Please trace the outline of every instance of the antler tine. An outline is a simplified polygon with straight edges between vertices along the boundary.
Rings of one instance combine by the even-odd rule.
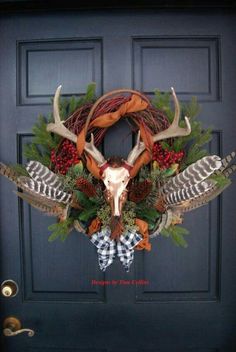
[[[59,102],[60,94],[62,86],[60,85],[56,90],[53,102],[53,115],[55,123],[49,123],[47,126],[47,131],[52,132],[70,140],[71,141],[75,143],[77,142],[77,136],[69,130],[63,125],[64,121],[61,121],[59,109]]]
[[[191,132],[191,126],[188,117],[185,116],[186,127],[182,128],[178,126],[179,122],[180,114],[180,106],[175,91],[173,87],[171,87],[173,100],[174,100],[175,108],[175,113],[174,118],[172,123],[166,130],[162,131],[157,134],[153,136],[153,141],[156,142],[165,139],[172,138],[170,137],[186,136],[190,134]]]
[[[136,144],[131,151],[128,156],[126,162],[131,165],[135,165],[134,164],[136,160],[139,156],[145,149],[145,144],[141,141],[140,140],[140,129],[138,132]]]
[[[182,128],[178,126],[179,122],[180,114],[180,106],[175,91],[173,87],[171,87],[173,100],[174,100],[175,109],[175,113],[173,121],[169,127],[165,130],[158,133],[151,138],[153,138],[153,142],[155,142],[173,137],[182,136],[186,136],[190,134],[191,132],[191,126],[188,117],[185,117],[186,127]],[[145,145],[144,144],[140,139],[140,131],[139,131],[136,145],[134,147],[129,154],[127,159],[127,163],[131,165],[133,165],[136,160],[139,156],[145,149]]]
[[[59,102],[60,94],[62,86],[60,85],[56,90],[53,102],[53,115],[55,123],[49,123],[47,126],[47,131],[52,132],[61,136],[75,143],[77,143],[77,136],[63,125],[64,121],[61,121],[59,107]],[[85,148],[84,146],[85,151],[91,155],[98,163],[98,164],[102,164],[106,161],[100,152],[95,146],[94,143],[94,137],[92,133],[91,136],[91,140],[89,143],[85,141]]]
[[[95,147],[94,142],[94,136],[92,132],[91,134],[91,139],[89,143],[87,142],[85,142],[85,146],[84,149],[87,153],[91,155],[98,164],[98,166],[100,166],[106,162],[105,158],[104,157],[100,151]]]

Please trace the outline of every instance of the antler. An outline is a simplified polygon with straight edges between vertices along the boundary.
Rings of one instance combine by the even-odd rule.
[[[102,164],[106,163],[106,161],[104,157],[100,151],[98,150],[94,144],[94,136],[92,132],[90,143],[86,142],[85,143],[85,148],[84,146],[85,151],[91,155],[94,159],[95,160],[97,161],[98,165],[98,166],[102,166]]]
[[[77,136],[72,132],[64,126],[64,121],[62,121],[60,117],[59,106],[59,101],[61,89],[61,84],[56,90],[53,102],[53,114],[55,123],[49,123],[47,126],[47,131],[52,132],[65,138],[75,143],[77,142]],[[94,142],[94,137],[92,133],[91,135],[91,140],[89,143],[85,141],[85,148],[84,146],[85,151],[93,157],[97,162],[99,166],[107,161],[105,159],[103,156],[97,148],[95,147]]]
[[[153,138],[153,142],[155,142],[173,137],[182,136],[186,136],[190,134],[191,132],[191,126],[188,117],[185,116],[186,127],[184,128],[179,127],[180,109],[179,101],[178,100],[173,87],[171,87],[173,100],[174,100],[175,109],[175,113],[173,121],[169,127],[165,130],[160,132],[152,137]],[[133,165],[136,160],[139,156],[145,149],[146,148],[144,143],[140,140],[140,131],[139,131],[136,144],[129,154],[127,159],[127,163]]]
[[[49,123],[47,126],[47,131],[52,132],[70,140],[71,141],[75,143],[77,142],[77,136],[69,130],[64,126],[64,121],[61,121],[59,109],[59,103],[60,93],[62,86],[60,85],[56,90],[53,102],[53,115],[55,123]]]

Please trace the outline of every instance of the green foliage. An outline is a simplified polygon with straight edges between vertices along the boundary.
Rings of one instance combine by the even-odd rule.
[[[26,169],[23,165],[19,164],[14,164],[16,165],[9,165],[10,168],[19,176],[29,176],[29,175]]]
[[[96,83],[92,81],[87,87],[85,95],[79,97],[75,96],[73,96],[69,98],[60,98],[60,115],[63,120],[64,120],[71,115],[75,111],[82,106],[88,103],[91,103],[95,101],[96,97],[95,93],[96,89]]]
[[[196,120],[196,118],[200,112],[200,107],[197,101],[196,97],[192,97],[191,101],[187,103],[180,104],[182,111],[182,117],[188,116],[191,126],[191,135],[181,137],[173,138],[171,142],[163,141],[162,140],[161,144],[164,149],[171,150],[178,152],[181,150],[185,150],[186,154],[184,159],[180,164],[180,171],[184,170],[186,167],[200,159],[208,154],[207,151],[202,147],[205,145],[212,139],[212,128],[204,129],[201,121]],[[165,112],[170,122],[173,120],[173,111],[171,107],[171,93],[162,93],[159,91],[155,91],[155,96],[153,100],[153,104],[159,109]],[[179,123],[180,127],[184,127],[186,122],[182,119]]]
[[[152,101],[152,104],[158,109],[164,112],[167,116],[170,122],[173,120],[174,114],[170,104],[171,94],[170,92],[162,92],[158,90],[155,90],[154,93],[154,97]]]
[[[38,120],[35,124],[32,129],[32,131],[34,135],[32,142],[37,145],[38,144],[45,148],[46,150],[56,148],[58,144],[60,137],[47,131],[47,127],[48,121],[44,116],[40,115],[39,114],[38,119]]]
[[[69,191],[77,190],[76,189],[76,180],[80,177],[82,177],[92,183],[93,179],[92,175],[88,173],[88,171],[83,168],[83,164],[84,163],[80,162],[79,163],[69,168],[66,175],[59,175],[63,183],[64,189],[64,190]]]
[[[33,143],[29,144],[26,144],[23,149],[23,153],[26,158],[30,160],[33,160],[41,162],[44,165],[48,167],[50,164],[50,155],[47,151],[43,152],[41,151],[39,146]]]
[[[108,204],[104,204],[103,206],[98,209],[97,214],[98,218],[100,219],[102,224],[102,228],[105,228],[109,226],[111,217],[111,209],[109,205]]]
[[[98,207],[100,203],[100,202],[99,198],[95,197],[90,197],[90,198],[86,196],[83,192],[76,190],[75,192],[74,190],[74,195],[75,195],[78,201],[78,202],[82,207],[87,208],[91,207],[95,205]]]
[[[168,229],[164,229],[161,231],[161,235],[165,237],[170,237],[174,243],[178,246],[185,248],[188,246],[186,241],[183,237],[189,234],[189,231],[181,226],[172,225],[167,228]]]
[[[156,209],[152,208],[146,208],[143,206],[138,205],[136,209],[136,213],[138,217],[144,219],[155,222],[159,217],[160,215],[158,211]]]
[[[149,207],[146,206],[145,202],[141,202],[136,208],[136,213],[137,217],[147,222],[149,226],[149,229],[153,229],[154,228],[158,218],[160,217],[160,214],[156,209]]]
[[[78,216],[78,219],[83,222],[86,222],[95,217],[97,213],[98,207],[96,205],[92,205],[94,206],[85,209],[80,212]]]
[[[181,107],[182,107],[183,114],[184,116],[188,116],[192,118],[193,119],[198,116],[201,110],[201,108],[197,101],[197,98],[194,96],[193,95],[190,102],[185,104],[186,103],[182,103]]]
[[[48,132],[46,128],[48,123],[53,121],[53,117],[52,113],[49,113],[47,119],[45,116],[39,115],[37,121],[33,127],[32,131],[34,135],[32,142],[24,146],[23,155],[30,160],[35,160],[40,162],[46,166],[50,166],[50,156],[51,150],[57,147],[61,139],[61,137],[55,134]],[[84,104],[93,102],[95,99],[95,94],[96,84],[92,83],[88,85],[87,90],[84,96],[80,97],[76,97],[64,98],[60,99],[60,115],[63,121],[64,120],[73,113],[73,112]]]
[[[56,223],[53,224],[48,227],[49,231],[52,231],[52,234],[49,236],[48,241],[51,242],[57,239],[58,237],[61,241],[65,241],[68,236],[69,233],[72,229],[73,219],[71,218],[69,218],[64,221]]]
[[[223,188],[227,186],[231,183],[231,180],[223,175],[224,174],[215,174],[217,175],[212,175],[208,178],[217,182],[217,186],[220,188]]]
[[[136,205],[134,202],[128,201],[127,201],[124,206],[124,208],[122,212],[123,221],[124,227],[125,225],[125,230],[129,231],[130,230],[136,230],[139,228],[135,225],[136,213]]]
[[[95,217],[99,208],[100,208],[100,199],[96,197],[92,198],[88,198],[84,193],[77,190],[73,192],[76,197],[80,206],[83,208],[78,215],[78,219],[81,221],[86,222]]]
[[[132,202],[128,201],[127,201],[124,206],[122,213],[122,220],[126,231],[131,230],[137,230],[138,228],[135,224],[136,214],[135,210],[136,204]],[[97,215],[99,219],[100,219],[102,224],[102,228],[105,228],[110,226],[111,216],[111,209],[109,205],[105,203],[104,205],[98,208]]]

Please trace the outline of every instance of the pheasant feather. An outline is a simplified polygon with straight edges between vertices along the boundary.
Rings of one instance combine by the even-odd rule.
[[[234,164],[224,170],[223,173],[224,176],[227,177],[231,174],[236,171],[236,165]]]
[[[211,189],[195,199],[193,199],[189,201],[184,204],[177,205],[173,207],[174,210],[178,210],[182,212],[187,212],[202,206],[206,204],[215,198],[223,192],[230,184],[230,178],[228,183],[221,187],[220,188],[217,184]],[[224,175],[223,176],[227,177],[231,174],[236,171],[236,165],[233,165],[229,167],[224,169],[222,173]]]
[[[165,194],[167,194],[170,192],[176,191],[181,188],[188,188],[195,185],[200,183],[207,178],[222,166],[220,157],[214,155],[212,156],[208,156],[204,157],[188,167],[182,172],[174,177],[164,185],[161,191]]]
[[[187,212],[205,205],[212,200],[222,193],[230,184],[230,183],[222,187],[215,187],[210,190],[204,194],[193,200],[191,200],[186,204],[178,205],[173,207],[172,210],[176,210],[182,212]]]
[[[153,233],[148,236],[151,238],[153,238],[159,235],[164,228],[168,228],[171,225],[173,213],[172,214],[172,210],[168,209],[165,213],[163,213],[157,226],[153,232]]]
[[[215,181],[211,180],[206,180],[202,182],[194,185],[187,188],[183,187],[177,191],[172,192],[168,193],[165,197],[164,196],[166,204],[171,205],[179,204],[185,201],[193,199],[198,197],[214,187],[216,183]]]
[[[46,203],[44,203],[35,196],[31,194],[22,193],[20,192],[16,192],[17,196],[26,201],[32,206],[37,209],[38,209],[44,213],[45,213],[50,216],[59,216],[57,217],[64,215],[65,209],[58,205],[58,203],[54,202],[54,205],[49,205]]]
[[[236,153],[234,150],[233,152],[228,155],[224,158],[222,160],[222,165],[220,169],[215,172],[217,174],[222,173],[227,167],[230,163],[235,157]]]
[[[0,163],[0,175],[1,175],[7,178],[11,181],[15,183],[18,186],[20,186],[18,180],[18,176],[16,172],[10,167],[1,162]]]

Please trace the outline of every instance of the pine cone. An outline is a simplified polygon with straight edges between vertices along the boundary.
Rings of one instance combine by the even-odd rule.
[[[137,183],[134,183],[131,187],[129,194],[129,200],[133,202],[138,203],[145,199],[150,193],[152,189],[152,185],[151,181],[145,180],[145,181]]]
[[[95,197],[96,195],[96,190],[94,185],[83,177],[79,177],[76,181],[76,185],[78,189],[82,192],[86,194],[87,197]]]

